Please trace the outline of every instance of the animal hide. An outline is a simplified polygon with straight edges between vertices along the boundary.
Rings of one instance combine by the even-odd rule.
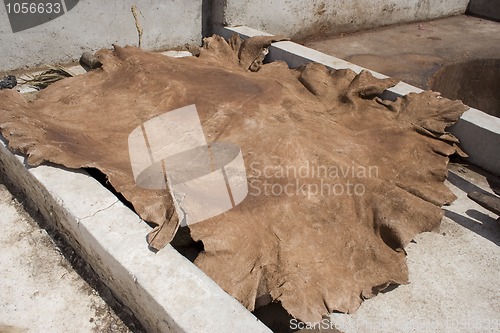
[[[234,36],[229,43],[219,36],[207,38],[199,57],[172,58],[130,47],[99,51],[97,55],[103,67],[83,75],[62,80],[40,92],[36,100],[27,103],[16,91],[0,90],[0,130],[12,149],[27,154],[30,166],[48,161],[71,168],[95,167],[106,175],[111,185],[129,201],[142,219],[156,226],[148,236],[149,245],[158,250],[172,240],[180,222],[169,190],[140,188],[135,184],[129,157],[128,136],[133,130],[152,118],[188,105],[195,105],[208,142],[224,141],[240,146],[247,174],[248,195],[238,206],[222,214],[189,226],[192,239],[203,242],[204,248],[194,263],[251,311],[257,300],[269,295],[296,318],[312,323],[331,311],[354,312],[361,302],[392,283],[405,284],[408,278],[404,247],[417,234],[435,229],[442,218],[441,206],[453,202],[454,196],[445,185],[448,157],[456,151],[457,140],[445,131],[467,108],[459,102],[447,100],[430,91],[407,95],[392,102],[376,97],[397,82],[392,79],[376,79],[367,71],[357,74],[350,70],[330,70],[316,63],[290,70],[284,61],[262,64],[262,51],[273,39],[262,37],[242,41]]]

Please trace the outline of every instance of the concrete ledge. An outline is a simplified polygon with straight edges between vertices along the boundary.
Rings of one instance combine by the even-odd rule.
[[[497,153],[500,146],[500,118],[496,118],[476,109],[470,108],[450,130],[460,141],[462,148],[468,153],[470,162],[500,176],[500,154]],[[369,70],[376,78],[387,78],[387,76],[312,49],[293,42],[286,41],[273,43],[269,49],[268,61],[284,60],[292,69],[309,62],[317,62],[333,69],[343,69],[348,68],[358,73],[362,70]],[[236,33],[245,38],[264,35],[268,36],[271,34],[244,26],[235,27],[220,27],[217,33],[227,38]],[[392,100],[412,92],[420,93],[424,90],[400,81],[396,86],[386,90],[381,97]]]
[[[459,138],[463,149],[468,153],[470,162],[498,175],[500,175],[500,119],[473,108],[471,108],[464,113],[460,119],[450,130],[455,136]]]
[[[67,240],[93,268],[106,284],[123,303],[130,308],[149,332],[271,332],[268,328],[194,265],[170,246],[155,254],[148,250],[145,236],[149,228],[136,214],[126,207],[110,192],[94,179],[83,171],[72,171],[52,166],[44,165],[34,168],[26,168],[23,157],[11,153],[6,147],[6,140],[0,136],[0,170],[30,199],[30,204],[40,211],[46,219],[57,227]]]

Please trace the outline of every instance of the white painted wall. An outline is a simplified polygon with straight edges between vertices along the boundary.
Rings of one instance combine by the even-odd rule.
[[[143,48],[156,50],[188,44],[197,45],[201,43],[201,27],[202,21],[201,14],[202,0],[125,0],[115,1],[93,0],[81,0],[72,10],[50,22],[24,31],[13,33],[9,23],[5,6],[0,3],[0,71],[50,64],[59,62],[63,63],[79,59],[83,50],[88,49],[95,50],[105,47],[111,47],[111,43],[137,45],[138,37],[134,19],[130,9],[134,3],[144,16],[139,16],[140,23],[144,31],[143,38]]]
[[[226,0],[225,23],[229,25],[245,25],[274,34],[283,34],[289,37],[303,37],[313,33],[338,33],[398,23],[416,21],[465,13],[469,0],[330,0]]]

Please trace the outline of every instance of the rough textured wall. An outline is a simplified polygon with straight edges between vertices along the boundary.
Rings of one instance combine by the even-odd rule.
[[[226,0],[225,21],[228,25],[245,25],[275,34],[282,34],[292,37],[303,37],[313,34],[323,34],[344,32],[404,22],[422,20],[459,14],[463,14],[467,8],[468,0],[362,0],[345,1],[311,0],[306,1],[294,0],[256,0],[252,1],[242,0]]]
[[[78,59],[85,48],[95,50],[105,47],[111,47],[112,42],[121,45],[129,44],[136,46],[138,42],[138,36],[133,15],[130,8],[134,3],[140,11],[138,18],[143,31],[143,48],[150,50],[162,49],[179,46],[186,44],[201,44],[202,0],[145,0],[137,1],[133,0],[113,1],[89,0],[82,0],[71,10],[50,22],[22,31],[13,33],[9,23],[5,6],[0,4],[0,71],[3,71],[60,62],[68,62]]]
[[[468,10],[468,14],[487,18],[495,20],[500,22],[500,0],[471,0],[469,4]]]
[[[187,0],[145,0],[139,1],[131,0],[115,1],[81,0],[72,10],[50,22],[14,34],[9,24],[5,7],[0,5],[0,42],[2,53],[0,59],[0,71],[75,60],[80,56],[83,49],[97,49],[110,46],[111,43],[137,45],[138,39],[134,19],[131,12],[131,5],[135,3],[142,14],[138,13],[139,22],[144,31],[143,40],[143,49],[156,50],[188,44],[200,44],[202,32],[207,35],[211,34],[211,24],[224,22],[230,25],[246,25],[272,33],[286,35],[292,37],[304,37],[309,35],[351,31],[366,28],[464,13],[469,0],[356,0],[352,1],[302,0]]]

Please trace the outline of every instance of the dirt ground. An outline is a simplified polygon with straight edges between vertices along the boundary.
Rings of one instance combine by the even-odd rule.
[[[100,283],[96,275],[76,253],[56,234],[50,228],[44,229],[45,225],[42,219],[34,214],[28,214],[20,201],[23,198],[12,196],[0,174],[0,224],[2,231],[0,235],[0,300],[0,332],[116,332],[123,333],[144,331],[132,315],[116,301],[108,289]]]

